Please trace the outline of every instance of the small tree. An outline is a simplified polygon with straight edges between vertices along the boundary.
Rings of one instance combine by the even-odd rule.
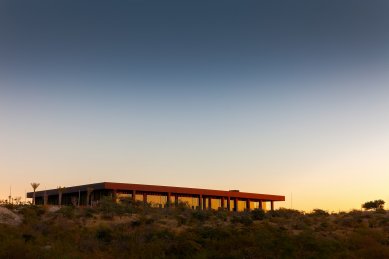
[[[35,199],[36,189],[39,187],[40,183],[31,183],[31,185],[33,189],[33,205],[35,205]]]
[[[384,201],[380,199],[381,200],[378,200],[366,202],[363,205],[362,203],[362,208],[366,210],[373,210],[371,209],[378,210],[382,210],[384,207],[385,201]]]

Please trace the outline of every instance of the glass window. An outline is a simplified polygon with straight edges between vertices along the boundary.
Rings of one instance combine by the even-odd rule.
[[[238,207],[237,211],[244,211],[246,208],[246,201],[240,200],[238,200]]]
[[[199,205],[199,198],[197,197],[184,197],[180,196],[178,197],[178,201],[179,203],[183,203],[187,204],[187,206],[193,209],[197,208]]]
[[[221,206],[221,199],[219,198],[212,198],[211,201],[211,208],[215,210],[218,210]]]
[[[150,203],[152,207],[161,207],[166,205],[167,201],[167,196],[161,195],[153,195],[149,194],[151,195],[147,195],[147,202]]]
[[[132,199],[132,194],[122,193],[117,193],[116,198],[116,202],[121,202]]]
[[[262,202],[262,208],[263,210],[267,210],[267,202]]]
[[[136,194],[135,196],[135,200],[138,201],[142,201],[143,203],[143,194]]]
[[[259,202],[255,201],[250,201],[250,209],[258,209],[259,207]]]
[[[230,199],[230,210],[233,211],[235,210],[235,203],[233,199]]]

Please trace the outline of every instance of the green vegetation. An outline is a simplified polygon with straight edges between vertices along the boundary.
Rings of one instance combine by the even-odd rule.
[[[0,258],[342,258],[389,258],[389,213],[383,210],[375,211],[354,211],[333,214],[317,209],[310,213],[304,213],[296,210],[282,209],[266,212],[257,209],[249,212],[207,211],[192,210],[181,204],[175,208],[161,209],[128,200],[118,204],[107,198],[102,200],[98,207],[77,207],[63,206],[59,208],[28,205],[7,205],[8,209],[23,217],[20,225],[0,224]]]
[[[368,210],[373,210],[371,209],[378,210],[383,210],[385,202],[386,201],[380,200],[373,200],[375,201],[370,201],[363,204],[362,207],[363,209]]]

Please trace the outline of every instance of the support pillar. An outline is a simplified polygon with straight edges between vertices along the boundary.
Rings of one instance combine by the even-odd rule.
[[[134,203],[136,200],[136,190],[133,190],[132,193],[132,199]]]
[[[175,206],[178,206],[178,196],[176,193],[175,198]]]
[[[269,202],[271,203],[271,211],[275,210],[274,209],[274,201]]]
[[[238,211],[238,198],[234,198],[234,211]]]
[[[259,207],[257,208],[262,209],[263,209],[262,202],[262,200],[260,200],[259,203]]]
[[[225,207],[225,202],[224,197],[221,197],[221,209],[223,209],[224,211]]]
[[[211,210],[212,209],[212,205],[211,207],[212,204],[211,202],[212,200],[211,196],[210,198],[209,196],[208,203],[208,209]]]
[[[198,205],[199,203],[199,209],[202,210],[203,210],[203,198],[201,194],[199,197]]]
[[[250,209],[250,199],[247,199],[246,202],[246,210],[249,211],[250,211],[251,207]]]
[[[206,205],[206,199],[207,198],[203,197],[203,202],[202,200],[203,204],[203,210],[205,210],[207,206]]]
[[[147,203],[147,194],[145,193],[143,193],[143,201],[146,205]]]
[[[169,191],[167,194],[167,198],[166,207],[171,207],[171,194]]]
[[[43,197],[44,202],[44,206],[46,206],[47,205],[48,197],[46,190],[44,193],[44,199]]]
[[[113,200],[116,204],[117,194],[117,190],[115,190],[117,189],[113,190],[112,195],[113,193],[112,198]],[[86,204],[87,206],[89,205],[87,204]]]
[[[230,211],[231,211],[230,201],[230,197],[227,197],[227,210]]]

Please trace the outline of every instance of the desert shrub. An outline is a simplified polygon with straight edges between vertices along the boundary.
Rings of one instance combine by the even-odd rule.
[[[96,239],[103,242],[108,243],[110,243],[111,242],[113,237],[112,234],[112,229],[106,226],[100,225],[97,229],[95,235]]]
[[[304,230],[308,229],[309,224],[307,224],[305,220],[298,218],[294,220],[293,219],[292,227],[297,230]]]
[[[381,211],[384,207],[385,201],[384,201],[380,199],[381,200],[376,200],[367,202],[363,204],[362,203],[362,208],[366,210],[373,210],[371,209],[377,210],[381,209]]]
[[[379,209],[376,209],[375,213],[382,214],[386,214],[386,210],[382,208],[377,208]]]
[[[97,213],[96,209],[90,207],[86,207],[88,208],[84,208],[82,211],[82,214],[81,215],[86,218],[92,218],[95,216],[93,215]]]
[[[227,221],[228,216],[228,212],[225,210],[218,210],[216,213],[216,217],[221,220],[223,221]]]
[[[262,220],[264,219],[266,214],[264,210],[257,208],[259,209],[255,209],[251,211],[251,216],[253,220]]]
[[[188,218],[187,216],[183,214],[180,214],[175,217],[177,221],[178,225],[179,226],[187,223],[189,219]]]
[[[190,207],[188,203],[186,202],[177,202],[179,203],[175,205],[175,207],[177,210],[184,211],[188,210]]]
[[[174,258],[190,258],[194,256],[197,252],[201,250],[201,245],[197,243],[193,240],[183,235],[176,237],[174,241],[169,246],[166,252],[167,257]]]
[[[65,217],[70,219],[75,217],[75,207],[71,206],[63,206],[55,213],[63,215]]]
[[[112,219],[116,215],[121,216],[126,213],[130,211],[129,209],[130,205],[125,205],[114,202],[111,197],[107,196],[101,199],[97,208],[102,214],[103,219]]]
[[[155,220],[152,216],[143,214],[139,219],[141,222],[147,225],[149,225],[155,222]]]
[[[25,224],[33,223],[34,222],[39,221],[43,214],[45,214],[46,211],[44,207],[36,206],[30,205],[32,206],[24,206],[24,207],[20,209],[20,214],[24,215],[23,216],[23,220]]]
[[[252,224],[253,223],[253,219],[251,218],[251,214],[249,212],[245,211],[245,212],[236,213],[232,215],[231,222],[234,223],[239,223],[243,224],[247,226]]]
[[[197,220],[202,222],[210,218],[211,216],[211,212],[206,210],[194,210],[192,213],[192,217]]]
[[[326,211],[321,209],[315,209],[309,214],[307,215],[313,216],[317,216],[321,217],[323,216],[327,216],[330,214]]]
[[[299,217],[304,215],[303,213],[297,210],[282,208],[281,208],[277,210],[269,211],[267,212],[267,216],[272,217],[290,218],[292,218]]]
[[[133,227],[137,227],[142,225],[143,221],[140,219],[133,219],[131,222],[131,226]]]

